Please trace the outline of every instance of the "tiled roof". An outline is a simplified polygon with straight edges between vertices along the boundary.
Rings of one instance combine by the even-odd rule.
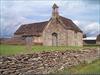
[[[44,21],[46,22],[33,23],[20,26],[19,28],[15,33],[15,35],[37,35],[41,34],[41,33],[46,25],[47,25],[48,21]]]
[[[48,21],[41,22],[28,24],[23,25],[22,24],[19,28],[15,33],[15,35],[41,35],[41,34],[47,25],[48,23],[52,18]],[[75,30],[73,31],[83,32],[76,26],[78,25],[75,25],[72,21],[72,20],[65,18],[61,16],[60,15],[58,19],[62,21],[63,25],[64,28],[66,29]]]

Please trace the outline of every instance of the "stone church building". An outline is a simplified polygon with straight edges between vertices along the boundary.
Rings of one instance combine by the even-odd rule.
[[[15,37],[19,37],[24,38],[24,41],[25,39],[27,43],[32,43],[34,45],[38,45],[53,46],[82,46],[83,44],[83,40],[82,42],[83,37],[83,33],[82,32],[73,22],[73,21],[67,18],[60,16],[59,13],[58,8],[59,8],[55,3],[52,8],[52,15],[50,19],[49,20],[49,21],[40,22],[36,23],[27,24],[23,25],[20,26],[14,34]]]

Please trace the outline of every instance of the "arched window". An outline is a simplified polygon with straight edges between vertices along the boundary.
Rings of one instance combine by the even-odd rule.
[[[52,46],[58,46],[58,34],[54,32],[53,34],[52,32]]]

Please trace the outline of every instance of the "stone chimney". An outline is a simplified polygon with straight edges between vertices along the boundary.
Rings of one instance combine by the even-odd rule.
[[[55,3],[52,8],[52,17],[55,18],[59,17],[58,7],[59,8]]]

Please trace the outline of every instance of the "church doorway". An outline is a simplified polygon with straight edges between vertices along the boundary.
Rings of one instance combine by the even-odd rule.
[[[54,32],[53,34],[52,32],[52,46],[58,46],[58,34]]]

